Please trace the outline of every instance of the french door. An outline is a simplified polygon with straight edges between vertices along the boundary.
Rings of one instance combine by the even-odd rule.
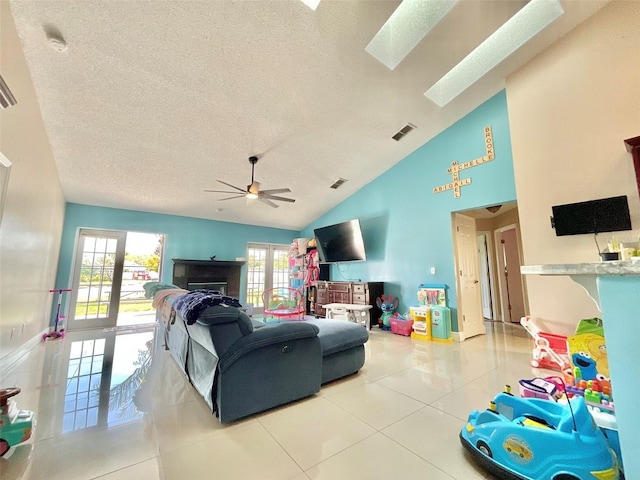
[[[80,229],[76,249],[76,254],[74,262],[72,289],[68,314],[68,328],[72,330],[79,329],[116,327],[117,321],[125,253],[126,232],[88,229]]]
[[[262,296],[264,291],[270,288],[285,287],[289,286],[289,245],[257,244],[248,244],[248,252],[247,289],[246,296],[247,302],[253,305],[255,315],[261,315],[263,311],[263,305]]]

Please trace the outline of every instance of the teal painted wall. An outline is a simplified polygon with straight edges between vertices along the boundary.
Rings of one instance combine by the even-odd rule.
[[[368,261],[331,265],[331,280],[385,281],[385,293],[400,297],[400,313],[408,311],[409,306],[417,304],[416,292],[421,283],[443,283],[449,286],[449,304],[452,309],[452,329],[458,332],[451,213],[457,211],[514,201],[516,197],[506,98],[506,92],[502,91],[436,137],[409,155],[389,170],[304,229],[300,236],[312,237],[314,228],[359,218],[361,222]],[[454,160],[463,163],[485,155],[484,129],[491,125],[496,156],[493,161],[460,171],[460,179],[471,178],[473,183],[461,188],[461,198],[454,198],[452,190],[434,194],[432,188],[451,182],[452,176],[446,172]],[[436,268],[436,275],[429,274],[431,266]]]
[[[172,279],[172,258],[195,259],[208,259],[215,254],[217,260],[232,260],[247,256],[247,242],[282,244],[288,245],[299,234],[295,231],[262,227],[185,217],[90,206],[71,203],[67,203],[59,259],[56,285],[70,285],[74,250],[78,228],[94,228],[162,234],[166,236],[162,264],[162,281],[170,283]],[[241,281],[241,301],[245,300],[246,293],[242,285],[246,285],[246,267],[243,267]]]
[[[400,297],[400,311],[404,312],[417,303],[416,292],[421,283],[446,283],[449,287],[449,304],[452,308],[452,329],[457,332],[455,282],[451,212],[512,201],[516,199],[506,99],[506,93],[502,91],[390,169],[300,232],[192,218],[90,206],[67,203],[56,285],[69,285],[76,235],[79,228],[97,228],[166,234],[162,281],[171,282],[172,258],[208,259],[212,254],[221,260],[233,260],[238,257],[246,257],[247,242],[289,244],[295,236],[312,237],[315,228],[356,218],[360,218],[368,258],[366,262],[344,263],[332,266],[331,279],[339,280],[385,281],[385,293]],[[460,178],[472,178],[472,184],[462,188],[461,198],[455,199],[451,190],[434,194],[432,188],[451,182],[451,175],[446,173],[453,160],[463,163],[485,155],[484,129],[487,125],[492,127],[496,158],[490,162],[461,171]],[[246,282],[246,269],[242,269],[242,282]],[[429,274],[431,266],[436,268],[436,275]]]

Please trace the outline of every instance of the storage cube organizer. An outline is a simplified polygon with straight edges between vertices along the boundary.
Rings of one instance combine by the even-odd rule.
[[[392,333],[405,336],[410,336],[412,331],[413,320],[409,320],[393,317],[391,319],[391,329]]]

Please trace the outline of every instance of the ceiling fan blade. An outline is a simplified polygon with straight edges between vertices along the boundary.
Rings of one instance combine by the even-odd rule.
[[[258,200],[274,208],[278,208],[278,205],[266,198],[259,195]]]
[[[232,188],[241,192],[246,193],[246,190],[230,184],[221,180],[217,180],[218,182],[228,186]]]
[[[263,199],[267,199],[281,201],[292,203],[294,203],[296,199],[287,198],[278,196],[270,195],[263,195],[262,191],[259,197],[259,198]]]
[[[285,193],[289,193],[292,191],[288,188],[283,188],[279,189],[276,189],[264,190],[259,193],[266,194],[272,194]]]
[[[217,199],[218,201],[222,201],[239,198],[245,197],[247,195],[241,194],[237,194],[239,195],[234,195],[234,196]]]
[[[205,189],[204,192],[217,193],[235,194],[238,194],[238,192],[234,191],[227,191],[215,190],[211,190]]]

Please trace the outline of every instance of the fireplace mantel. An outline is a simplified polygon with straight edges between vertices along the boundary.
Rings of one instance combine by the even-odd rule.
[[[182,288],[188,289],[195,284],[218,283],[226,283],[226,294],[235,298],[240,298],[240,284],[241,268],[247,262],[241,261],[228,261],[185,259],[173,259],[173,283]]]

